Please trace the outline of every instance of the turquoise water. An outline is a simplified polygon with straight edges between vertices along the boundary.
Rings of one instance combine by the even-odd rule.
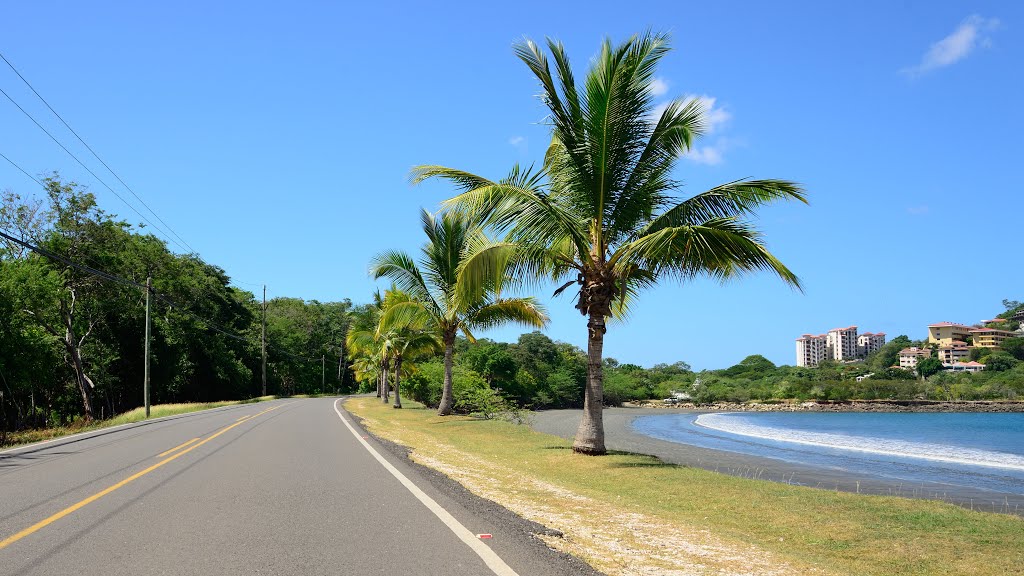
[[[632,424],[637,432],[665,440],[719,450],[723,450],[888,479],[912,482],[930,482],[1024,495],[1024,414],[984,413],[773,413],[670,414],[639,417]]]

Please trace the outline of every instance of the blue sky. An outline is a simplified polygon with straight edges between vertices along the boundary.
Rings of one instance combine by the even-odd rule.
[[[256,292],[266,282],[269,295],[365,302],[375,286],[365,273],[371,256],[386,249],[418,250],[423,238],[417,222],[420,206],[433,210],[450,192],[440,183],[411,188],[407,173],[414,164],[440,163],[499,178],[515,163],[539,162],[548,139],[535,80],[513,54],[512,44],[523,37],[561,39],[581,73],[605,36],[617,41],[648,28],[671,31],[674,48],[657,71],[663,98],[703,97],[710,106],[712,130],[678,166],[685,196],[743,176],[797,180],[807,188],[812,205],[781,205],[762,210],[758,223],[774,253],[803,278],[803,295],[764,275],[723,286],[704,280],[685,285],[667,282],[642,297],[628,323],[609,328],[605,355],[644,365],[685,360],[697,368],[722,368],[758,352],[778,363],[794,364],[794,338],[844,325],[923,338],[929,323],[945,320],[970,323],[998,314],[1002,298],[1024,300],[1024,269],[1021,265],[1024,204],[1018,175],[1024,114],[1021,108],[1024,5],[1010,2],[773,2],[590,2],[585,10],[568,3],[530,2],[502,5],[293,2],[74,3],[42,0],[2,4],[0,51],[157,214],[208,262],[222,266],[241,287]],[[0,151],[34,175],[54,170],[89,186],[107,209],[137,223],[140,219],[4,99],[0,97]],[[34,97],[9,68],[0,61],[0,85],[111,186],[145,212]],[[585,347],[585,323],[567,296],[549,301],[550,286],[539,294],[550,306],[550,337]],[[36,184],[0,160],[0,187],[30,194]],[[486,335],[513,341],[521,330],[509,327]]]

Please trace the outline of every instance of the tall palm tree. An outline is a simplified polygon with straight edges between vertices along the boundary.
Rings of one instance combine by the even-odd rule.
[[[483,223],[507,234],[509,245],[520,244],[516,271],[564,282],[554,294],[577,285],[576,307],[588,320],[588,370],[584,413],[573,445],[575,451],[587,454],[604,454],[602,355],[607,318],[623,316],[636,293],[667,276],[686,281],[702,275],[724,280],[757,270],[771,271],[799,290],[799,279],[765,248],[759,233],[746,220],[760,205],[779,200],[807,201],[799,185],[779,180],[735,180],[681,201],[673,195],[680,185],[671,175],[678,160],[703,131],[705,110],[698,99],[674,100],[658,114],[652,87],[656,65],[668,50],[668,37],[649,33],[614,46],[607,40],[591,65],[583,85],[578,87],[562,44],[549,39],[547,43],[558,77],[553,75],[545,51],[531,40],[516,45],[515,52],[541,82],[543,102],[548,106],[552,139],[541,172],[514,172],[515,177],[496,182],[465,172],[439,166],[421,166],[413,169],[413,182],[438,177],[454,182],[462,192],[444,203],[447,209],[475,216]],[[507,251],[507,247],[494,246],[492,253]]]
[[[452,363],[456,336],[460,330],[470,341],[474,341],[472,330],[491,327],[510,322],[541,328],[549,321],[542,307],[532,298],[502,298],[499,292],[506,281],[504,268],[475,269],[469,274],[465,274],[465,266],[478,253],[486,250],[493,245],[478,225],[465,215],[446,213],[438,217],[422,209],[421,214],[422,227],[428,239],[423,247],[419,263],[406,253],[399,251],[387,251],[374,258],[370,270],[375,278],[388,278],[399,288],[411,296],[411,301],[389,307],[384,315],[404,316],[406,325],[434,324],[439,332],[444,350],[444,383],[438,414],[447,415],[452,412],[454,401],[452,390]],[[466,278],[474,278],[471,284]]]

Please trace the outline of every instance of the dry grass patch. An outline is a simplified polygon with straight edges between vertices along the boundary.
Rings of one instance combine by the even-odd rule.
[[[840,493],[739,478],[693,468],[667,465],[651,457],[619,453],[597,458],[575,455],[567,441],[503,422],[457,417],[440,418],[410,402],[405,410],[395,410],[372,398],[350,400],[345,407],[361,417],[372,432],[413,449],[412,459],[450,475],[476,494],[494,501],[524,517],[565,533],[565,538],[544,538],[553,547],[582,558],[598,569],[612,575],[716,575],[861,574],[996,575],[1024,573],[1024,521],[1016,517],[970,511],[938,502]]]

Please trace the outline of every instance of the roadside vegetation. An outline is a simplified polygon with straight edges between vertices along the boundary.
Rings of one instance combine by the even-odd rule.
[[[603,458],[587,458],[573,453],[568,441],[505,422],[468,417],[439,418],[430,410],[407,403],[405,411],[391,410],[373,398],[350,399],[345,406],[373,433],[411,448],[411,459],[449,475],[477,494],[501,504],[524,517],[563,532],[565,537],[543,537],[550,546],[577,555],[608,574],[677,573],[875,575],[999,575],[1017,573],[1024,560],[1024,522],[1017,516],[973,511],[942,502],[851,494],[734,477],[704,470],[665,464],[651,457],[614,452]]]

